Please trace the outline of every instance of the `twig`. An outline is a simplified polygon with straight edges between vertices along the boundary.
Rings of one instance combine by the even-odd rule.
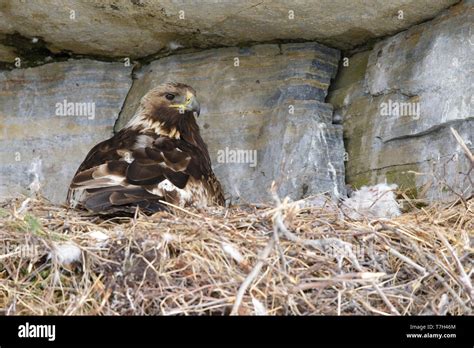
[[[276,188],[273,182],[272,187],[272,193],[273,197],[277,204],[277,208],[274,214],[273,219],[275,225],[286,239],[302,245],[309,246],[322,251],[325,252],[325,248],[329,246],[332,247],[336,246],[340,248],[346,252],[348,258],[354,266],[358,271],[362,271],[362,268],[352,250],[352,246],[350,243],[344,242],[337,238],[328,238],[315,240],[303,239],[295,235],[288,230],[283,221],[281,211],[285,207],[283,207],[279,198],[276,192]]]
[[[380,288],[375,282],[372,282],[372,283],[375,289],[380,296],[384,302],[389,308],[392,313],[396,315],[400,316],[400,314],[398,311],[388,299],[381,289]]]
[[[465,288],[467,293],[471,299],[471,302],[474,298],[474,290],[470,279],[466,273],[459,259],[454,250],[450,244],[447,240],[440,232],[436,230],[436,232],[438,236],[446,247],[451,255],[460,274],[460,281],[459,281]]]
[[[424,277],[427,273],[426,269],[423,267],[419,265],[406,256],[402,254],[396,250],[391,247],[387,245],[386,244],[385,249],[394,255],[401,260],[410,265],[416,269],[420,272],[421,272]]]
[[[242,283],[238,290],[234,304],[230,315],[237,315],[241,303],[244,295],[247,289],[259,273],[261,269],[265,263],[265,260],[268,256],[273,248],[275,241],[273,238],[271,238],[264,249],[261,252],[258,257],[259,260],[243,282]]]
[[[201,220],[203,219],[203,217],[190,211],[178,206],[168,202],[161,200],[158,201],[161,203],[170,206],[176,209],[188,214]]]
[[[274,223],[274,227],[273,232],[274,230],[274,236],[276,247],[278,251],[281,263],[282,270],[284,274],[287,274],[287,262],[282,248],[280,242],[277,224]]]
[[[319,239],[315,240],[303,239],[295,235],[289,231],[283,223],[281,215],[279,215],[274,219],[279,229],[282,233],[285,238],[291,241],[305,246],[309,246],[322,251],[325,252],[325,248],[330,247],[336,247],[345,252],[347,257],[358,271],[362,271],[362,268],[352,250],[352,245],[337,238],[331,238]]]

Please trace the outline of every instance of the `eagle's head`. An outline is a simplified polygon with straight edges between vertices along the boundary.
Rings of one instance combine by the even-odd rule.
[[[182,83],[167,83],[158,86],[152,89],[144,95],[140,102],[139,107],[135,116],[131,121],[130,126],[142,125],[146,128],[155,128],[159,127],[165,131],[179,130],[191,124],[195,124],[195,117],[199,116],[200,112],[200,105],[196,98],[196,91],[191,87]]]

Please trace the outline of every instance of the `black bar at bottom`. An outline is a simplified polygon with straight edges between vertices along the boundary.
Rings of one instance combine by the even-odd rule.
[[[151,344],[223,344],[227,343],[250,344],[267,344],[274,343],[291,345],[307,343],[332,345],[339,344],[375,344],[379,345],[402,344],[433,346],[442,345],[472,347],[474,342],[474,317],[433,317],[429,316],[417,317],[131,317],[9,317],[0,317],[0,347],[6,348],[16,345],[56,345],[70,346],[76,344],[101,345],[124,344],[136,346]],[[54,340],[51,326],[44,325],[54,325]],[[31,337],[40,335],[44,337]]]

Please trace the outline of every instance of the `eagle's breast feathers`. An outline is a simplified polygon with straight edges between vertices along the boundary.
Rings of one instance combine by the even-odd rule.
[[[143,97],[137,113],[125,127],[111,138],[96,145],[89,153],[72,180],[68,194],[68,201],[71,206],[80,206],[96,212],[119,211],[133,211],[137,205],[146,211],[154,212],[165,208],[163,201],[182,207],[189,206],[203,207],[216,204],[223,205],[224,201],[221,185],[213,173],[207,147],[202,139],[194,115],[199,112],[199,105],[195,99],[194,89],[182,84],[166,84],[153,89]]]

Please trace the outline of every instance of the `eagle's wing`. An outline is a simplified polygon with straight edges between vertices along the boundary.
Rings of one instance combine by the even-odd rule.
[[[204,205],[213,202],[222,204],[222,196],[219,184],[212,171],[208,156],[203,155],[202,150],[182,140],[159,136],[154,133],[146,134],[129,134],[125,131],[119,133],[112,138],[99,144],[91,150],[73,178],[68,196],[70,203],[74,206],[76,202],[93,211],[122,210],[127,207],[139,206],[147,210],[155,211],[164,208],[158,201],[162,200],[179,205],[194,204],[201,205],[199,201],[205,201]]]

